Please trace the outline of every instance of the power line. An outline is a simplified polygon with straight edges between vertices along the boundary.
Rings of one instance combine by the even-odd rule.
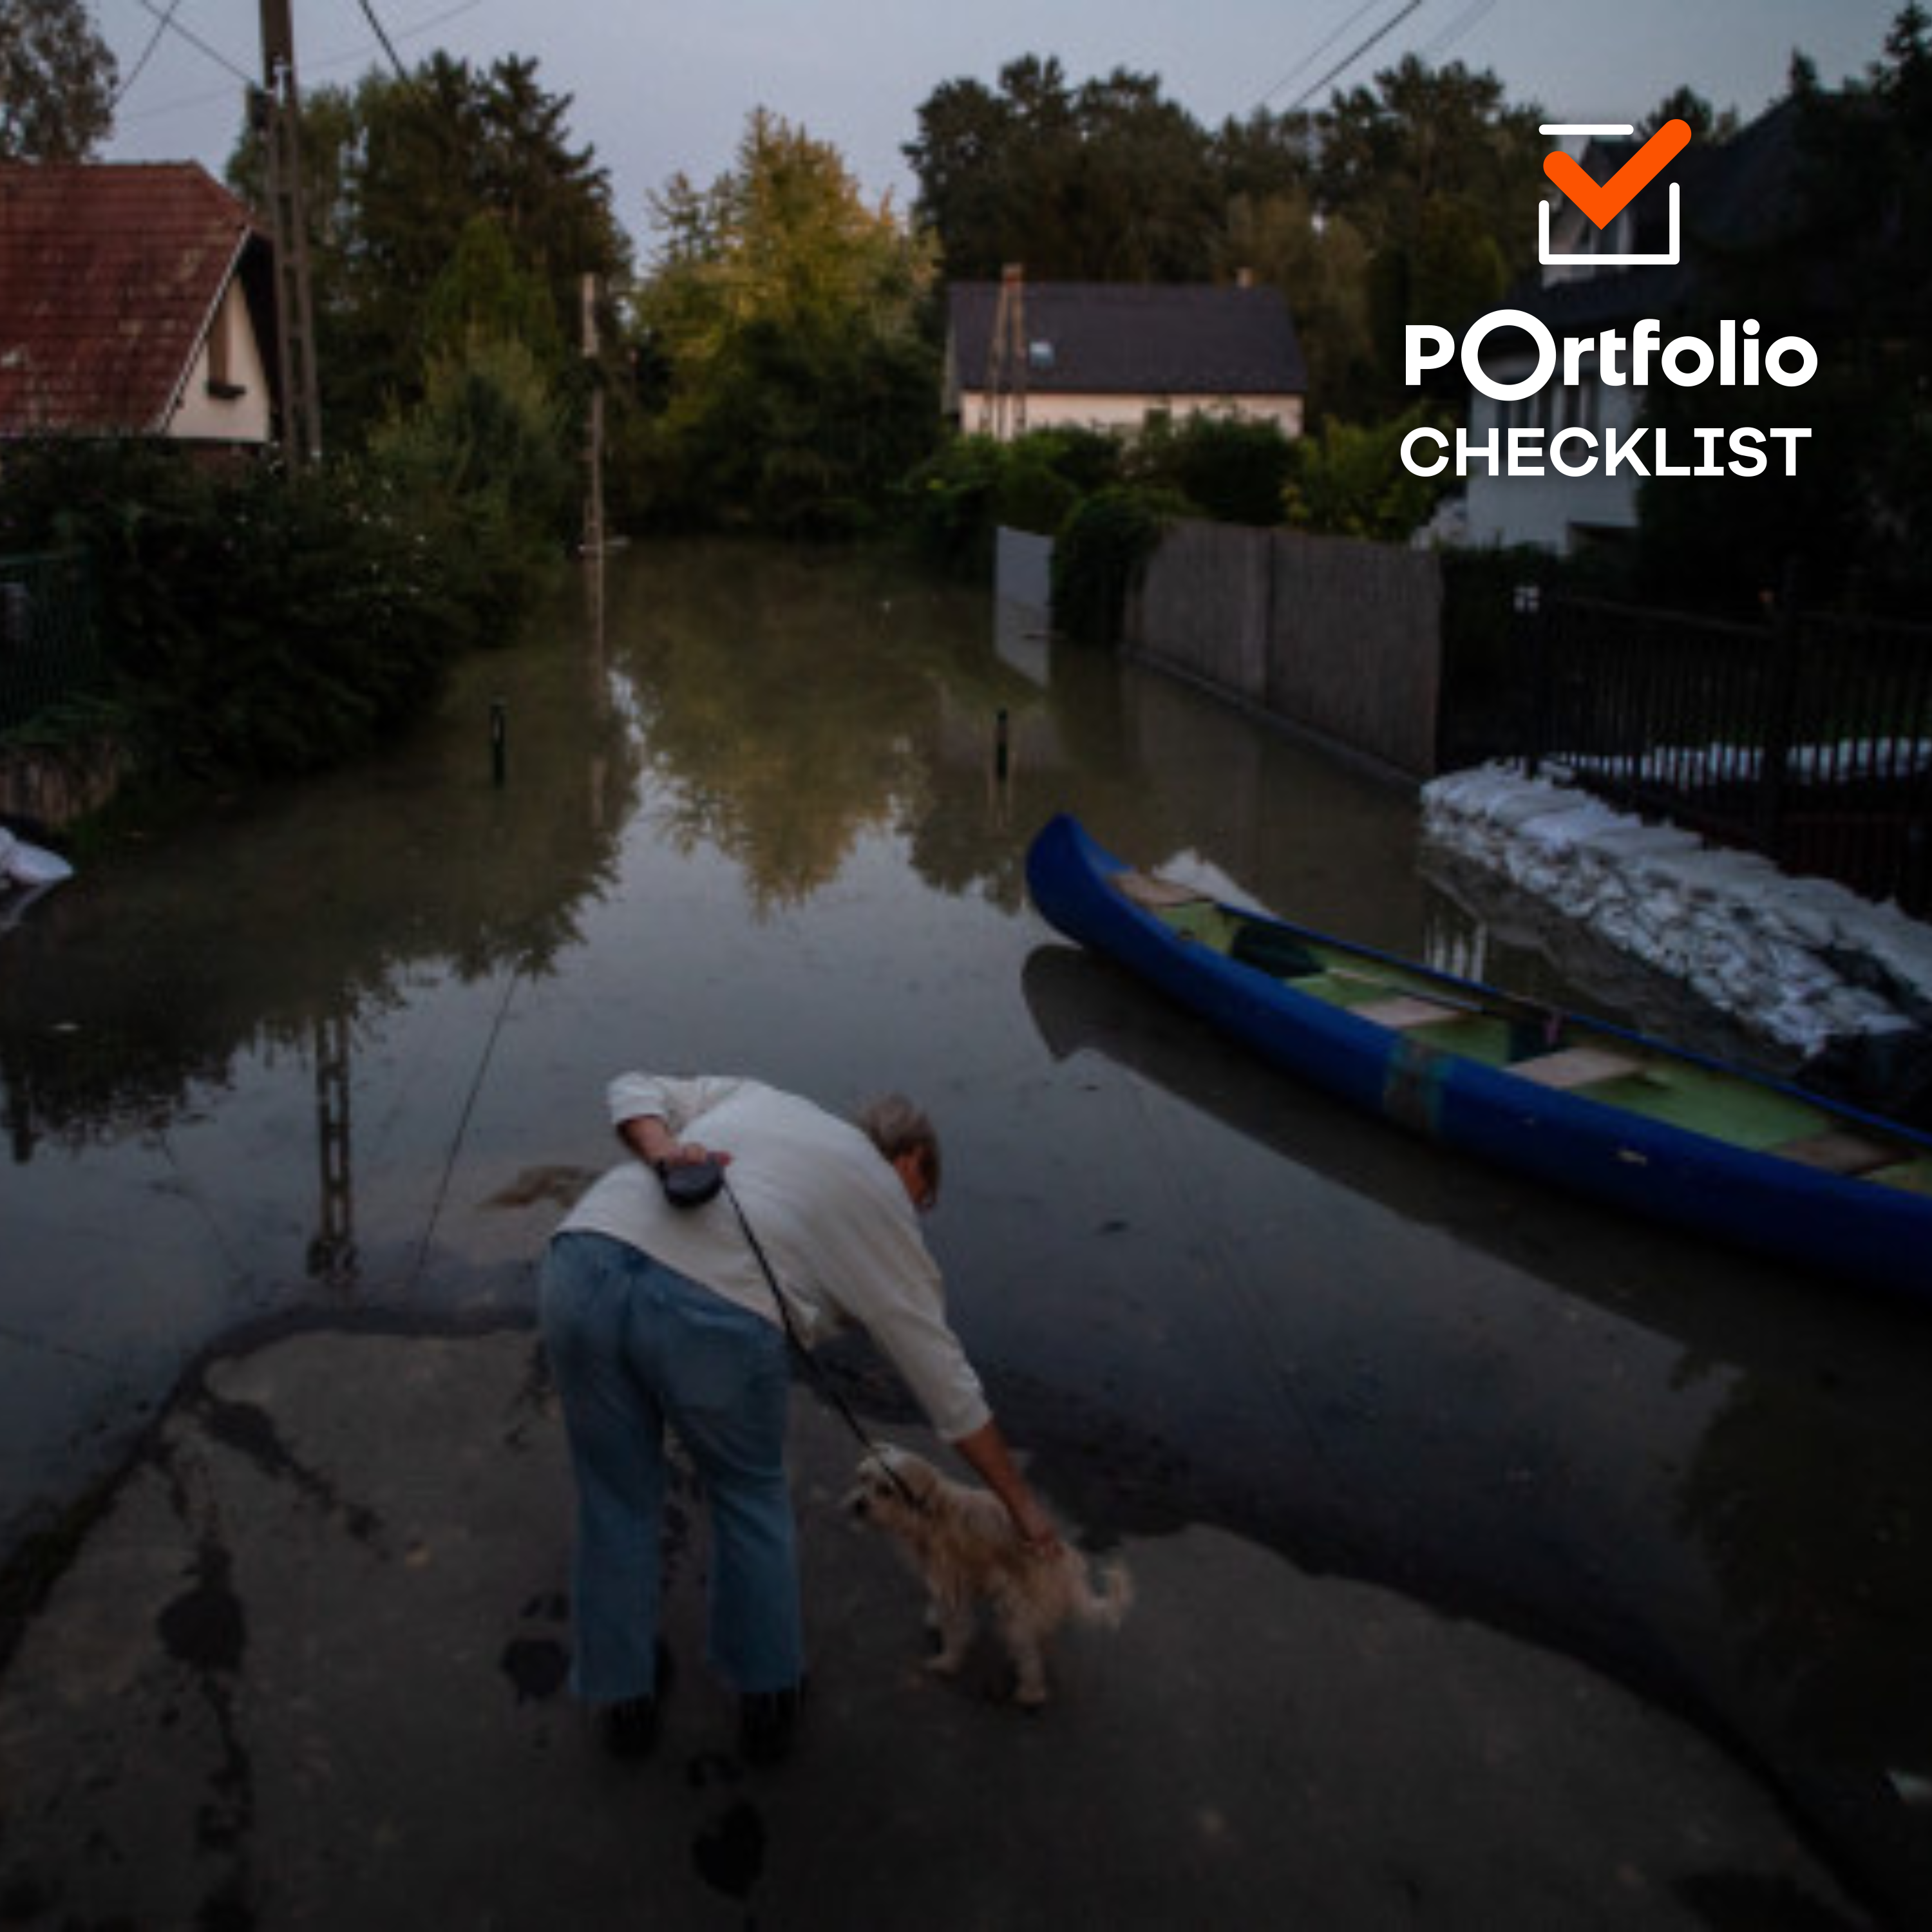
[[[144,10],[160,22],[161,32],[171,31],[248,87],[254,85],[253,76],[235,64],[224,54],[173,18],[180,0],[169,7],[165,12],[152,0],[138,0]]]
[[[1434,58],[1484,18],[1498,3],[1498,0],[1474,0],[1474,3],[1451,22],[1424,49],[1424,58]]]
[[[152,0],[139,2],[158,22],[152,35],[116,94],[115,105],[118,110],[152,56],[158,42],[170,28],[246,85],[254,86],[254,79],[174,21],[173,16],[184,0],[172,0],[165,12]],[[148,106],[133,116],[117,116],[122,124],[132,126],[231,98],[224,92],[196,94]],[[483,5],[485,0],[458,0],[455,3],[395,32],[391,38],[398,42],[414,39]],[[368,42],[346,51],[304,60],[304,70],[311,74],[346,66],[362,61],[369,50]]]
[[[1293,113],[1390,33],[1424,4],[1424,0],[1408,0],[1400,10],[1297,98],[1286,112]]]
[[[411,78],[400,61],[387,32],[376,14],[371,0],[358,0],[360,8],[387,56],[399,80],[408,86]]]
[[[1298,77],[1366,14],[1383,3],[1384,0],[1364,0],[1292,68],[1268,88],[1256,104],[1257,108],[1262,107],[1292,81]]]
[[[140,53],[114,94],[110,111],[117,110],[150,60],[163,37],[168,30],[182,0],[171,0],[166,14],[157,22]]]

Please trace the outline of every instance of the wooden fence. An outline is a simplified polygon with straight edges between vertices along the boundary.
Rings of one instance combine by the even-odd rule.
[[[1442,573],[1434,555],[1384,544],[1191,521],[1166,534],[1129,605],[1125,644],[1150,660],[1231,694],[1293,726],[1409,779],[1434,775],[1441,668]]]
[[[44,711],[97,686],[104,672],[83,558],[76,551],[55,554],[0,556],[0,736],[26,723]]]

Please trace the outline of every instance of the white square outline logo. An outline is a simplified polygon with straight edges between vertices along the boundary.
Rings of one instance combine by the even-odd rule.
[[[1553,204],[1546,198],[1539,201],[1539,260],[1543,266],[1583,266],[1601,267],[1677,265],[1680,254],[1680,185],[1674,181],[1669,184],[1669,246],[1666,252],[1652,254],[1552,254],[1550,248],[1550,225]],[[1570,135],[1628,136],[1635,132],[1633,124],[1542,124],[1538,132],[1546,136]]]

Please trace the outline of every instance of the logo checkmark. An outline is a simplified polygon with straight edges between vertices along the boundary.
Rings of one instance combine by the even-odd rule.
[[[1607,182],[1598,183],[1569,154],[1558,150],[1544,157],[1544,173],[1599,230],[1606,229],[1636,196],[1687,146],[1693,136],[1690,126],[1680,118],[1665,122]]]

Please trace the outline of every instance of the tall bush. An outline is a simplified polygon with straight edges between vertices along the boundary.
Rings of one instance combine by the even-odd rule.
[[[211,465],[168,446],[62,441],[9,448],[0,506],[0,549],[79,547],[88,555],[114,701],[146,763],[161,770],[194,775],[278,775],[315,770],[354,756],[418,716],[434,698],[454,651],[500,632],[512,614],[492,600],[488,578],[472,569],[475,547],[454,526],[445,500],[422,496],[397,473],[374,466],[336,465],[291,478],[266,461]]]
[[[1216,520],[1268,528],[1281,522],[1282,490],[1293,461],[1294,445],[1272,421],[1196,412],[1177,419],[1164,414],[1153,415],[1132,452],[1131,469],[1136,481],[1185,497],[1200,514]]]
[[[911,476],[905,492],[914,540],[930,560],[956,574],[984,578],[992,570],[995,529],[1000,526],[1054,536],[1082,498],[1120,479],[1125,448],[1121,439],[1099,430],[1068,427],[1039,430],[1006,442],[976,433],[953,436]]]
[[[565,417],[535,354],[518,340],[472,334],[464,350],[431,359],[423,402],[406,415],[393,415],[370,442],[376,473],[394,478],[440,548],[451,590],[459,599],[509,618],[521,614],[566,549],[579,503],[578,470],[568,451]]]
[[[1420,478],[1408,470],[1400,457],[1403,440],[1413,429],[1426,425],[1444,428],[1446,419],[1424,405],[1384,422],[1363,426],[1329,418],[1318,436],[1305,437],[1293,446],[1292,458],[1283,494],[1283,509],[1290,524],[1318,533],[1395,542],[1406,541],[1428,517],[1449,486],[1448,480]]]
[[[1164,524],[1190,508],[1184,501],[1171,494],[1113,484],[1081,500],[1066,520],[1055,544],[1051,568],[1051,606],[1054,629],[1076,640],[1108,645],[1118,641],[1124,631],[1126,604],[1158,543]]]

